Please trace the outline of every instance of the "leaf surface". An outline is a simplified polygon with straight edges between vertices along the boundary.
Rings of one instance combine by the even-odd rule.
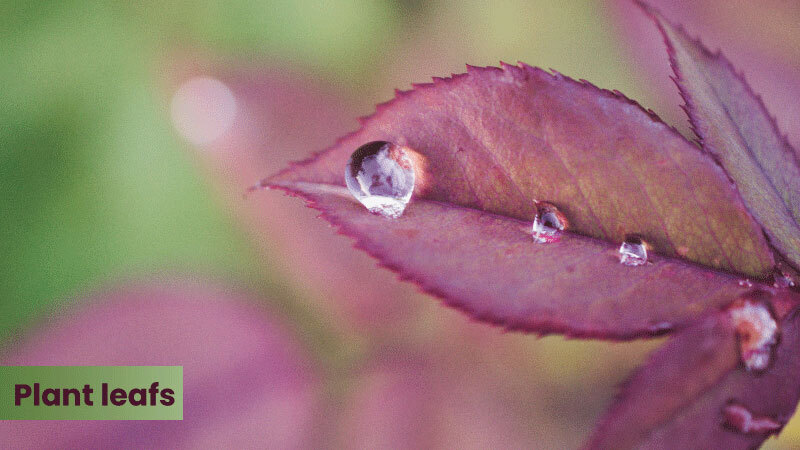
[[[643,6],[656,22],[667,44],[671,62],[681,94],[686,103],[686,110],[697,136],[702,140],[703,148],[715,157],[735,183],[745,203],[764,229],[774,247],[796,268],[800,268],[800,164],[797,152],[780,132],[762,101],[751,89],[741,74],[737,73],[728,60],[720,53],[711,53],[697,40],[691,38],[680,28],[673,25],[653,9]]]
[[[315,213],[293,199],[272,195],[242,195],[266,173],[275,172],[293,160],[308,157],[310,147],[322,147],[354,126],[356,113],[355,100],[320,80],[298,75],[309,70],[294,69],[267,63],[256,65],[235,60],[211,65],[203,58],[198,68],[193,64],[171,66],[168,90],[170,94],[198,77],[216,79],[229,90],[236,105],[235,116],[228,130],[216,139],[203,145],[187,146],[202,167],[217,194],[247,232],[263,255],[270,277],[281,275],[300,288],[321,315],[356,331],[382,332],[392,327],[404,327],[414,307],[424,303],[410,286],[394,282],[392,274],[377,268],[370,257],[351,250],[351,242],[320,227]],[[196,128],[217,121],[214,108],[202,115],[204,105],[219,105],[219,97],[202,92],[192,92],[190,104],[182,107],[189,117],[186,122]]]
[[[784,426],[790,419],[800,397],[800,359],[797,352],[800,341],[800,321],[796,309],[780,322],[780,341],[773,353],[771,366],[763,373],[749,373],[740,362],[736,334],[728,315],[723,312],[716,313],[677,334],[664,346],[652,355],[647,363],[633,375],[587,445],[587,449],[674,448],[715,448],[738,449],[756,448],[770,433],[741,433],[726,425],[724,410],[729,404],[744,405],[755,418],[768,418]]]
[[[652,257],[651,263],[637,268],[620,264],[616,245],[575,234],[565,234],[557,244],[536,244],[531,241],[528,222],[420,198],[400,219],[388,219],[365,212],[362,206],[351,200],[347,191],[335,186],[302,183],[293,185],[327,220],[340,227],[343,234],[356,237],[357,246],[374,256],[385,266],[418,283],[423,290],[446,299],[447,303],[467,312],[473,317],[510,328],[545,333],[564,333],[576,336],[626,338],[660,334],[674,327],[684,325],[710,306],[722,306],[748,289],[740,284],[737,277],[670,258]]]
[[[796,100],[800,94],[800,29],[794,25],[800,21],[800,4],[783,0],[764,0],[757,2],[705,0],[647,0],[647,4],[687,30],[702,32],[703,42],[710,49],[723,48],[726,56],[736,68],[746,74],[748,83],[762,98],[776,118],[779,127],[796,147],[800,140],[800,122],[794,119],[800,115],[800,104]],[[608,0],[609,17],[615,20],[615,28],[623,40],[625,52],[631,54],[626,66],[632,71],[632,75],[641,77],[654,107],[667,122],[676,125],[682,132],[686,114],[681,108],[683,101],[670,76],[673,72],[668,59],[664,57],[664,42],[660,33],[654,33],[652,19],[637,8],[631,8],[631,0]],[[691,133],[687,126],[685,131]]]
[[[625,337],[654,334],[684,323],[711,305],[721,305],[742,291],[735,277],[675,260],[680,256],[690,262],[764,278],[773,266],[771,250],[722,170],[706,155],[652,115],[620,95],[525,65],[496,68],[469,68],[468,73],[420,86],[381,106],[358,130],[315,158],[293,166],[264,183],[302,195],[382,263],[476,317],[510,327],[545,333],[556,331],[575,335]],[[341,194],[345,164],[353,150],[372,140],[386,140],[408,146],[419,154],[414,198],[402,218],[392,222],[371,215]],[[535,213],[534,199],[555,203],[567,216],[573,233],[557,244],[536,245],[525,230]],[[653,265],[633,268],[620,265],[614,253],[626,234],[639,232],[658,254]]]

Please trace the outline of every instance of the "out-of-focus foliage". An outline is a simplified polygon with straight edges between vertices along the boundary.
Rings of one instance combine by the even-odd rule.
[[[609,31],[602,20],[602,9],[593,2],[578,2],[564,9],[549,2],[515,2],[486,9],[481,2],[385,2],[370,0],[334,2],[197,2],[8,2],[0,7],[0,124],[0,243],[0,339],[4,339],[54,301],[60,301],[99,280],[163,269],[190,269],[249,278],[255,258],[249,246],[209,195],[170,127],[164,93],[155,85],[156,74],[176,51],[188,48],[248,58],[299,63],[338,83],[346,91],[362,93],[358,100],[365,113],[395,87],[463,70],[463,63],[494,64],[502,58],[550,66],[620,88],[628,87]]]
[[[61,300],[98,280],[162,269],[190,269],[248,277],[255,257],[225,214],[213,202],[169,126],[166,104],[154,81],[158,71],[178,49],[189,48],[237,56],[300,63],[338,82],[345,91],[368,93],[358,99],[365,114],[373,103],[388,96],[392,87],[463,69],[463,63],[490,64],[501,58],[526,60],[591,77],[600,82],[625,79],[617,64],[591,64],[591,55],[615,55],[609,32],[597,18],[598,7],[590,1],[561,10],[547,2],[510,4],[485,10],[478,2],[399,3],[374,1],[335,2],[322,7],[318,2],[244,2],[111,2],[53,2],[45,5],[14,1],[0,6],[0,47],[2,51],[0,103],[0,227],[3,236],[0,246],[0,338],[7,337],[51,302]],[[441,56],[430,61],[408,60],[410,54],[415,58]]]

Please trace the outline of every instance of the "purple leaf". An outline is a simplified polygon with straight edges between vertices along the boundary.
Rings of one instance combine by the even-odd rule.
[[[347,136],[319,156],[289,168],[266,183],[303,196],[383,264],[480,319],[540,333],[561,332],[573,335],[622,338],[656,334],[687,322],[711,306],[723,305],[744,291],[735,277],[676,260],[679,256],[690,262],[764,278],[774,267],[770,249],[727,178],[708,156],[633,102],[619,95],[527,66],[495,68],[469,68],[468,73],[420,86],[379,107],[358,132]],[[418,177],[413,200],[402,217],[392,221],[371,215],[341,193],[345,166],[351,153],[363,144],[379,139],[411,147]],[[536,213],[535,200],[553,202],[572,224],[560,243],[536,245],[527,230]],[[621,265],[615,251],[629,233],[639,233],[657,254],[649,265],[634,268]]]
[[[780,341],[771,351],[769,367],[764,372],[747,370],[739,355],[746,335],[741,334],[746,328],[738,328],[729,312],[717,312],[678,333],[664,346],[653,354],[645,365],[626,383],[620,396],[597,428],[587,447],[591,449],[669,448],[709,448],[744,449],[756,447],[772,434],[779,432],[793,414],[800,395],[800,360],[796,351],[800,345],[800,319],[796,308],[787,314],[785,308],[797,304],[797,295],[784,291],[772,307],[778,318]]]
[[[800,122],[794,119],[800,114],[800,105],[796,100],[800,95],[800,66],[796,63],[800,57],[800,28],[793,25],[800,22],[800,10],[797,3],[783,0],[763,0],[759,2],[706,0],[647,0],[648,4],[688,30],[700,31],[707,48],[724,48],[726,56],[736,67],[747,75],[748,82],[763,99],[777,119],[780,129],[788,134],[789,141],[795,144],[800,143]],[[624,49],[630,51],[633,64],[628,64],[633,76],[641,76],[641,84],[656,99],[659,113],[670,123],[683,125],[686,115],[679,105],[682,101],[670,77],[673,72],[663,52],[664,45],[661,33],[654,33],[652,20],[639,9],[631,7],[632,0],[605,0],[610,17],[617,20],[615,28],[623,39]]]
[[[309,155],[309,147],[322,146],[355,125],[355,110],[349,97],[335,94],[332,86],[277,65],[252,66],[235,61],[223,65],[211,65],[202,58],[200,63],[176,64],[169,72],[169,94],[186,92],[172,96],[173,119],[178,130],[193,144],[190,148],[226,206],[233,211],[265,258],[272,277],[276,271],[290,280],[314,301],[321,315],[332,318],[340,324],[360,331],[383,332],[390,326],[403,323],[415,305],[413,288],[394,282],[392,274],[377,268],[368,256],[351,251],[351,242],[317,227],[316,214],[292,199],[271,195],[242,195],[266,173],[275,172],[289,162]],[[221,121],[224,109],[218,106],[229,96],[235,105],[233,118],[228,128],[214,139],[199,144],[187,130],[206,130],[207,124]],[[191,88],[197,85],[195,80],[216,80],[217,90]]]
[[[319,379],[306,352],[278,320],[267,315],[254,298],[227,288],[188,280],[169,280],[121,287],[95,295],[80,306],[61,311],[22,342],[15,344],[0,361],[4,365],[180,365],[184,367],[184,419],[180,421],[0,421],[0,448],[106,448],[119,446],[149,448],[218,448],[275,446],[282,448],[312,447],[315,438],[316,416],[322,409],[319,394]]]
[[[763,227],[773,246],[796,268],[800,268],[800,203],[800,164],[797,153],[779,131],[760,98],[755,95],[744,79],[721,53],[712,54],[697,40],[691,38],[679,27],[674,26],[656,11],[641,4],[656,22],[668,47],[671,63],[694,130],[702,142],[704,149],[715,157],[735,183],[747,207]]]
[[[710,306],[721,307],[749,289],[740,284],[737,277],[670,258],[652,257],[651,263],[636,268],[620,264],[616,245],[575,234],[565,234],[557,244],[535,244],[529,233],[530,224],[519,220],[428,200],[417,200],[401,218],[390,220],[365,212],[362,206],[350,200],[346,191],[340,194],[310,190],[298,191],[332,223],[339,226],[344,234],[356,237],[358,246],[377,258],[385,266],[418,283],[423,290],[446,299],[447,303],[467,312],[473,317],[510,328],[542,333],[563,333],[575,336],[625,338],[660,334],[674,327],[685,325]],[[307,189],[303,184],[297,184],[295,189]]]

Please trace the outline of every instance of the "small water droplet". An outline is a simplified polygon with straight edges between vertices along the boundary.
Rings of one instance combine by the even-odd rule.
[[[774,274],[774,281],[773,285],[777,288],[791,288],[796,286],[796,283],[792,276],[785,272],[779,269],[777,269]]]
[[[415,181],[415,173],[411,160],[402,146],[383,141],[374,141],[361,146],[353,152],[345,170],[345,180],[348,188],[354,197],[366,207],[370,212],[391,218],[396,218],[401,216],[412,195]]]
[[[772,347],[777,343],[778,326],[770,311],[765,304],[747,299],[740,299],[729,309],[729,313],[736,329],[739,343],[740,356],[745,366],[748,371],[762,371],[766,369],[770,362]]]
[[[753,284],[749,279],[743,279],[738,281],[738,285],[742,287],[752,288]]]
[[[560,232],[568,228],[569,223],[565,215],[553,204],[546,202],[536,202],[537,212],[532,225],[531,232],[535,242],[540,243],[551,243],[560,241]]]
[[[629,235],[621,245],[619,249],[620,262],[624,265],[629,266],[638,266],[646,264],[648,259],[647,252],[647,244],[639,235]]]
[[[736,431],[746,434],[771,434],[777,432],[782,427],[781,423],[769,417],[761,416],[754,416],[748,408],[742,405],[735,403],[730,403],[723,408],[724,425]]]

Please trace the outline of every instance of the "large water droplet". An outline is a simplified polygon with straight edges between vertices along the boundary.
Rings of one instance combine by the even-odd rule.
[[[403,147],[384,141],[374,141],[361,146],[352,154],[345,170],[345,180],[348,188],[354,197],[366,207],[370,212],[393,218],[401,216],[412,195],[415,181],[415,173],[411,160]]]
[[[723,415],[725,420],[724,425],[736,431],[746,434],[771,434],[776,432],[782,427],[781,423],[769,417],[759,416],[754,416],[748,408],[742,405],[735,403],[729,403],[723,410]]]
[[[534,219],[531,231],[535,242],[540,243],[551,243],[560,241],[560,232],[568,228],[569,224],[563,213],[559,211],[555,205],[547,202],[536,202],[537,213]]]
[[[638,266],[646,264],[648,259],[647,252],[647,244],[639,235],[629,235],[621,245],[619,249],[620,262],[624,265],[629,266]]]
[[[740,356],[745,366],[748,371],[762,371],[766,369],[770,362],[772,348],[777,341],[778,324],[765,304],[748,299],[740,299],[731,306],[729,313],[736,329],[739,343]]]

